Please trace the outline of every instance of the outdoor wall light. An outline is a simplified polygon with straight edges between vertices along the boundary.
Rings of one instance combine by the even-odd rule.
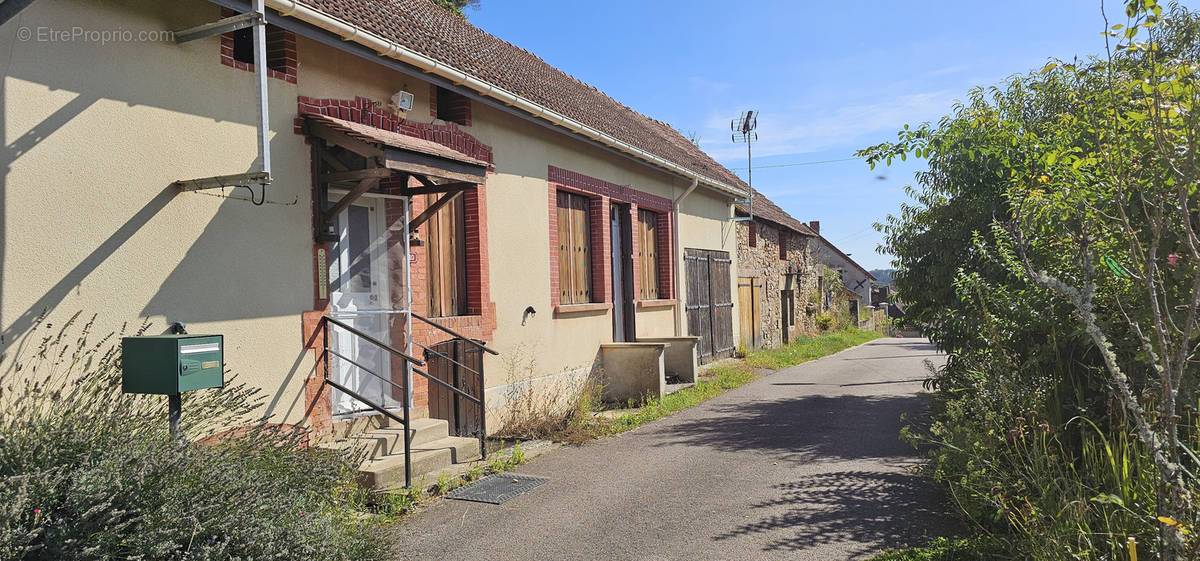
[[[536,315],[536,310],[531,306],[527,306],[523,313],[521,325],[525,326],[528,319]]]

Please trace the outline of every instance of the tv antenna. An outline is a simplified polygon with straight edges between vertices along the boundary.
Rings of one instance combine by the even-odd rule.
[[[747,147],[747,184],[750,188],[748,203],[749,209],[749,220],[753,220],[753,198],[752,177],[752,144],[759,139],[756,130],[758,112],[754,110],[748,110],[741,113],[739,117],[731,121],[732,141],[736,143],[745,143]]]

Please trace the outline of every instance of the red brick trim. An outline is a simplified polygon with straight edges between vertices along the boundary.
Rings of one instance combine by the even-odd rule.
[[[643,208],[657,213],[659,217],[658,251],[660,256],[673,255],[671,200],[669,199],[553,166],[548,166],[549,238],[551,278],[551,305],[557,309],[560,303],[560,273],[558,263],[557,192],[564,191],[581,194],[590,197],[589,219],[592,241],[592,258],[593,302],[611,302],[613,293],[610,256],[611,248],[609,221],[610,204],[615,201],[630,204],[631,224],[636,225],[638,209]],[[661,299],[674,298],[673,289],[674,259],[659,258],[659,295]],[[634,296],[640,294],[640,276],[634,274]],[[637,247],[638,228],[634,227],[632,244]],[[634,266],[640,268],[640,261],[635,251]]]
[[[445,121],[457,123],[463,126],[468,126],[472,125],[471,112],[471,103],[470,99],[455,92],[441,88],[435,84],[430,84],[430,96],[429,101],[431,117]],[[439,113],[440,105],[439,96],[444,94],[440,93],[445,91],[447,95],[453,96],[449,104],[450,114],[443,115]]]
[[[297,67],[296,38],[293,32],[271,25],[266,28],[268,76],[292,84],[297,84]],[[234,60],[234,32],[221,34],[220,58],[223,65],[251,72],[255,71],[254,64]],[[222,18],[237,15],[234,11],[227,8],[221,8]]]
[[[435,142],[487,163],[494,164],[493,149],[473,136],[461,130],[457,124],[452,122],[440,125],[410,121],[384,108],[377,102],[361,96],[352,100],[340,99],[321,99],[304,96],[297,96],[299,115],[310,114],[321,114]],[[298,116],[295,123],[295,132],[302,135],[302,119]]]

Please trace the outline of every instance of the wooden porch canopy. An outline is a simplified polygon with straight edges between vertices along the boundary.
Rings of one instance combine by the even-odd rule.
[[[320,114],[304,114],[304,132],[313,139],[313,168],[314,194],[319,208],[324,209],[317,225],[318,241],[329,241],[337,236],[333,229],[333,219],[361,196],[377,189],[381,181],[399,174],[404,180],[388,190],[387,195],[404,196],[435,193],[447,193],[410,222],[409,229],[414,229],[464,191],[484,183],[489,164],[434,142]],[[330,185],[345,184],[348,191],[332,204],[329,195]],[[421,186],[412,187],[408,178],[416,179]]]

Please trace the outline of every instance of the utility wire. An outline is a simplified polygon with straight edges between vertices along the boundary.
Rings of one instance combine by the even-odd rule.
[[[756,166],[756,169],[777,168],[803,166],[824,164],[842,162],[863,159],[858,157],[852,157],[848,158],[817,161],[786,164],[770,165],[764,165]],[[734,167],[727,169],[734,170],[745,170],[749,168],[745,167]]]

